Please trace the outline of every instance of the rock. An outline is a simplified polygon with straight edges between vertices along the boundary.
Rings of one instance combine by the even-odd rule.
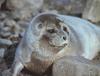
[[[9,27],[10,30],[9,31],[14,34],[18,34],[20,32],[20,28],[18,24],[13,20],[6,19],[4,23],[5,23],[4,26]]]
[[[15,23],[17,22],[11,19],[6,19],[2,22],[1,23],[0,32],[0,36],[5,38],[6,37],[7,38],[11,36],[12,35],[16,36],[15,35],[18,37],[19,34],[21,34],[19,33],[24,31],[22,30],[26,28],[21,28],[21,26],[17,23]]]
[[[12,12],[13,17],[16,18],[23,19],[27,19],[27,18],[32,16],[32,14],[36,14],[43,4],[43,0],[7,0],[7,4],[8,10],[9,8]]]
[[[4,56],[5,49],[4,48],[0,48],[0,57],[3,58]]]
[[[100,0],[88,0],[86,7],[83,13],[83,18],[87,19],[93,22],[99,22],[100,20]]]
[[[4,24],[6,26],[11,27],[16,26],[16,22],[14,20],[10,19],[5,19]]]
[[[8,37],[12,34],[9,32],[7,32],[1,31],[0,34],[0,36],[4,37]]]
[[[18,26],[19,24],[21,28],[21,32],[25,32],[25,31],[29,24],[29,22],[25,21],[21,21],[17,22],[18,24]]]
[[[53,68],[53,76],[100,76],[100,62],[98,65],[95,63],[93,63],[93,62],[80,57],[66,57],[68,56],[64,57],[55,62]]]
[[[26,27],[27,29],[28,22],[22,21],[18,21],[18,22],[12,19],[7,18],[2,21],[0,21],[0,38],[4,38],[8,40],[11,40],[13,44],[14,43],[17,43],[19,40],[19,36],[22,37],[22,32],[24,34]],[[3,47],[5,46],[3,45],[2,45]]]
[[[1,21],[5,19],[6,18],[6,14],[4,12],[0,12],[0,19]]]
[[[10,69],[6,70],[2,72],[2,76],[12,76],[11,71],[10,73]]]
[[[6,0],[0,0],[0,9],[1,7],[2,3]]]
[[[0,37],[0,46],[4,46],[3,45],[7,46],[12,45],[12,42],[11,41],[6,39],[1,39]]]
[[[2,29],[4,25],[2,21],[0,21],[0,34],[2,30]]]
[[[83,12],[85,5],[87,0],[76,0],[78,1],[74,0],[44,0],[45,3],[44,8],[45,9],[52,10],[56,9],[59,13],[68,14],[79,14]]]
[[[0,48],[0,64],[2,61],[4,56],[5,50],[4,48]]]

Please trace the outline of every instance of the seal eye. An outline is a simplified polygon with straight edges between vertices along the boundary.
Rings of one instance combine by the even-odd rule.
[[[69,32],[68,31],[66,27],[63,27],[63,29],[65,32]]]
[[[41,22],[38,26],[39,30],[40,29],[44,26],[43,25]]]
[[[63,40],[66,40],[66,37],[63,37]]]
[[[55,33],[56,31],[53,29],[48,29],[47,32],[51,33]]]

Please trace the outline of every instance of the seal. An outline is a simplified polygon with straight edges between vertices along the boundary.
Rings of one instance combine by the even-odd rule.
[[[52,64],[58,59],[62,57],[67,55],[72,56],[81,56],[87,59],[91,60],[96,56],[100,49],[99,44],[100,46],[100,28],[93,24],[83,19],[82,19],[75,17],[63,15],[51,13],[42,13],[34,17],[25,33],[25,34],[18,47],[16,51],[15,58],[15,59],[12,66],[13,75],[11,76],[17,76],[19,73],[24,67],[33,72],[40,74],[44,73],[51,64]]]

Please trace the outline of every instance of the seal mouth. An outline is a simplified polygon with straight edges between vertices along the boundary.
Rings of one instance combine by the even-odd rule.
[[[50,40],[49,42],[50,46],[57,48],[63,48],[68,45],[66,44],[68,43],[66,43],[62,45],[54,45]]]

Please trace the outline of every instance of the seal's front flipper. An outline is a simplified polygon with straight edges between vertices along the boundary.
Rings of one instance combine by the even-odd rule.
[[[12,72],[13,72],[12,76],[17,76],[21,71],[24,67],[21,62],[16,62],[18,63],[14,63],[12,68]]]

